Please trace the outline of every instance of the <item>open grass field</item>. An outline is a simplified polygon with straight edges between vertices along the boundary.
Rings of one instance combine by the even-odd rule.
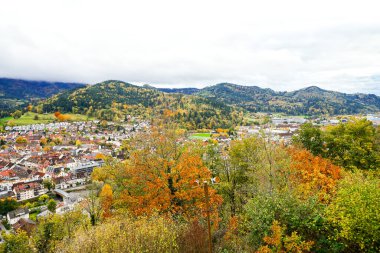
[[[193,134],[188,138],[193,139],[205,140],[210,138],[211,136],[211,134],[209,133],[195,133]]]
[[[53,115],[55,114],[39,114],[32,112],[27,112],[19,118],[15,119],[11,117],[1,118],[0,121],[0,125],[20,125],[39,124],[44,124],[51,123],[57,121],[57,118]],[[95,119],[90,117],[90,118],[85,115],[75,114],[66,114],[70,116],[70,121],[83,121],[92,120]],[[38,119],[36,119],[36,114],[37,116]]]
[[[4,118],[0,118],[0,125],[4,125],[10,120],[14,118],[10,117],[6,117]]]

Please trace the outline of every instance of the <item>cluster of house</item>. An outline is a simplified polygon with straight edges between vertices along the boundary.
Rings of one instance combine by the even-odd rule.
[[[148,123],[144,121],[132,124],[118,125],[111,123],[106,127],[101,127],[98,121],[91,121],[87,122],[76,122],[70,123],[66,122],[21,126],[7,127],[5,132],[0,134],[0,199],[11,197],[23,201],[37,197],[47,192],[42,182],[49,179],[58,189],[64,189],[84,184],[95,167],[102,167],[104,156],[122,157],[123,153],[121,149],[122,141],[129,138],[143,129],[149,127]]]
[[[269,123],[261,126],[256,125],[252,126],[243,126],[239,127],[237,132],[239,137],[242,137],[252,135],[264,135],[274,141],[279,142],[289,143],[292,137],[298,130],[303,123],[309,122],[315,125],[324,126],[332,125],[336,125],[341,123],[345,123],[349,121],[349,117],[340,117],[308,119],[301,117],[273,117]],[[380,115],[367,115],[365,118],[370,121],[376,126],[380,126]]]
[[[375,126],[380,126],[380,114],[376,115],[374,114],[370,114],[366,116],[367,120],[371,121]]]
[[[15,232],[16,231],[20,229],[26,231],[27,233],[31,233],[35,227],[36,226],[36,222],[30,219],[29,214],[29,209],[27,208],[18,208],[18,209],[8,212],[6,218],[9,224]]]
[[[55,213],[64,213],[73,209],[84,197],[80,196],[78,192],[68,193],[67,189],[84,189],[83,185],[86,185],[93,170],[103,165],[105,157],[109,156],[123,158],[122,141],[136,134],[149,128],[149,123],[145,121],[136,121],[132,124],[117,125],[111,122],[104,126],[98,121],[90,121],[86,122],[65,122],[6,127],[4,132],[0,133],[0,199],[12,198],[23,204],[32,201],[50,190],[61,197],[62,201],[58,202]],[[30,219],[29,215],[31,210],[27,208],[19,208],[10,212],[2,220],[6,218],[9,224],[14,230],[22,229],[28,232],[36,225],[36,221]],[[37,218],[51,214],[46,206],[41,206]],[[0,230],[4,229],[0,222]]]
[[[296,133],[300,126],[308,121],[307,119],[301,117],[287,118],[283,118],[275,117],[267,124],[263,125],[243,126],[239,127],[237,133],[240,138],[243,138],[247,136],[253,135],[264,136],[271,139],[273,141],[280,142],[278,141],[286,142],[284,143],[290,142],[292,136]]]
[[[17,231],[20,229],[30,234],[36,226],[38,221],[42,218],[47,217],[53,214],[47,207],[45,204],[36,208],[30,209],[26,207],[20,207],[7,213],[5,217],[0,217],[0,221],[6,219],[8,224],[13,231]],[[86,191],[78,193],[68,193],[63,190],[59,189],[54,189],[54,192],[61,197],[63,201],[58,203],[54,213],[63,214],[74,209],[85,198],[88,193]],[[30,216],[31,212],[37,213],[33,221]],[[4,226],[0,222],[0,230],[6,230]],[[1,242],[1,232],[0,234],[0,244]],[[36,212],[38,208],[38,213]]]

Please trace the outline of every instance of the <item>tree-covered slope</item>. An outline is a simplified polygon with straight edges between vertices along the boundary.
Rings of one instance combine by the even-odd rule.
[[[359,93],[355,94],[349,94],[332,91],[325,90],[315,86],[311,86],[306,88],[291,92],[284,93],[284,100],[291,102],[301,102],[309,114],[316,113],[344,114],[346,113],[350,114],[357,113],[364,113],[380,111],[380,97],[373,94],[363,94]]]
[[[265,89],[255,86],[243,86],[227,83],[224,83],[213,86],[207,87],[194,94],[196,95],[220,101],[230,105],[240,106],[248,111],[257,112],[268,112],[275,113],[279,112],[293,115],[302,114],[314,115],[319,114],[348,114],[376,112],[380,111],[380,97],[372,94],[348,94],[332,91],[324,90],[314,86],[290,92],[277,92],[270,89]]]
[[[242,111],[220,102],[199,96],[186,95],[178,93],[165,93],[149,87],[142,87],[119,81],[110,80],[73,91],[68,91],[54,96],[46,100],[37,107],[41,112],[49,112],[58,111],[85,114],[108,120],[122,120],[128,115],[149,118],[161,115],[169,117],[190,129],[195,128],[229,127],[238,124],[243,119]]]
[[[0,78],[0,98],[21,99],[31,99],[46,98],[63,91],[68,90],[84,87],[85,85],[77,83],[52,82],[40,81],[31,81],[25,80],[4,78]]]
[[[79,88],[85,86],[83,84],[73,83],[53,82],[37,81],[29,81],[25,80],[4,78],[0,78],[0,117],[6,115],[18,108],[26,106],[29,102],[44,98],[47,98],[53,95],[63,91]]]
[[[244,86],[227,83],[223,83],[201,89],[192,88],[166,89],[160,89],[147,85],[142,87],[119,81],[108,81],[89,86],[78,88],[78,84],[36,82],[34,91],[27,92],[33,85],[27,86],[27,81],[20,80],[7,88],[8,97],[15,97],[16,101],[20,98],[28,99],[49,97],[49,95],[62,92],[47,99],[38,107],[41,112],[50,112],[57,111],[79,113],[109,119],[120,119],[128,115],[148,117],[157,115],[171,112],[171,116],[182,122],[189,120],[191,125],[205,127],[218,125],[227,126],[242,120],[242,111],[276,113],[283,113],[291,115],[311,115],[328,114],[332,115],[343,114],[371,113],[380,111],[380,97],[372,94],[348,94],[332,91],[324,90],[314,86],[290,92],[279,92],[254,86]],[[233,121],[229,124],[225,124],[229,120]],[[2,99],[4,103],[8,100]]]

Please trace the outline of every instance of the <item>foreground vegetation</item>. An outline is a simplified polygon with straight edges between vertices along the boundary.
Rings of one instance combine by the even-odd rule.
[[[108,158],[104,167],[95,169],[92,176],[93,182],[90,197],[79,206],[77,211],[49,217],[40,221],[37,229],[29,236],[24,233],[4,235],[5,242],[0,252],[199,252],[208,252],[207,219],[208,211],[211,218],[213,252],[379,252],[380,248],[380,176],[376,161],[380,142],[379,131],[366,121],[355,121],[346,125],[335,126],[320,134],[325,147],[321,156],[311,140],[318,141],[309,131],[319,134],[319,130],[305,124],[291,147],[273,143],[267,136],[255,137],[232,141],[229,146],[219,145],[211,140],[208,144],[184,141],[185,131],[172,126],[156,124],[150,131],[124,142],[123,146],[126,156],[124,162]],[[203,185],[204,180],[210,185],[209,194],[210,209],[207,209]],[[344,162],[337,156],[333,147],[344,152]],[[367,155],[352,150],[365,149]],[[344,137],[346,145],[339,141]]]

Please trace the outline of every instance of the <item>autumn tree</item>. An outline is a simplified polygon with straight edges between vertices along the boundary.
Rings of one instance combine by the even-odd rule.
[[[222,195],[226,203],[229,207],[231,216],[235,216],[237,211],[242,211],[242,204],[246,201],[248,192],[247,190],[250,186],[249,179],[249,175],[254,169],[255,164],[257,164],[258,157],[257,153],[258,149],[258,143],[256,138],[249,138],[239,141],[232,142],[228,153],[222,151],[223,153],[219,161],[214,159],[213,163],[220,162],[219,166],[214,169],[215,173],[221,180],[220,184],[217,187],[219,191]],[[212,153],[208,152],[209,155],[211,159]]]
[[[276,220],[286,227],[286,234],[296,233],[306,240],[311,240],[316,241],[316,249],[330,248],[330,245],[326,245],[328,243],[328,238],[331,234],[326,231],[326,222],[323,218],[323,214],[325,206],[318,199],[311,197],[305,199],[301,199],[289,190],[286,192],[275,193],[271,195],[260,193],[252,198],[245,206],[244,218],[247,222],[241,226],[241,231],[247,231],[250,244],[252,248],[256,249],[262,245],[262,238],[270,233],[272,224]]]
[[[325,156],[331,159],[336,164],[345,168],[353,170],[358,169],[378,169],[380,166],[380,146],[378,142],[379,134],[376,130],[371,121],[364,119],[360,120],[353,120],[345,124],[340,124],[337,126],[330,127],[326,132],[325,143],[326,141],[326,149]]]
[[[322,216],[325,205],[319,201],[317,189],[321,191],[330,193],[333,189],[335,177],[335,168],[327,161],[321,158],[316,158],[309,152],[298,154],[294,159],[285,146],[272,143],[269,135],[263,135],[254,141],[255,145],[250,145],[249,149],[241,148],[235,156],[236,164],[240,166],[246,166],[246,176],[250,187],[244,191],[248,193],[245,204],[243,204],[244,212],[241,214],[247,222],[241,226],[240,231],[248,231],[249,244],[256,250],[263,243],[260,239],[269,233],[274,220],[277,220],[287,228],[286,235],[296,231],[298,235],[307,240],[313,240],[318,237],[315,248],[330,247],[323,244],[327,239],[328,234],[324,228],[320,227],[327,223]],[[313,181],[314,174],[331,184],[327,189],[320,189],[321,186],[325,186],[326,182],[321,182]],[[302,184],[308,185],[308,195],[303,194]],[[301,168],[301,160],[304,159],[305,168]],[[329,182],[332,177],[333,182]],[[234,153],[230,153],[230,157]]]
[[[43,146],[47,145],[47,139],[44,137],[43,136],[40,140],[40,145]]]
[[[303,149],[289,148],[288,152],[291,158],[291,180],[296,187],[300,194],[300,196],[307,197],[318,195],[319,199],[322,200],[327,201],[335,191],[336,185],[341,176],[341,168],[331,163],[330,161],[319,156],[315,156],[308,151]]]
[[[21,117],[22,116],[22,112],[20,110],[16,110],[13,114],[12,112],[12,117],[15,119],[17,119]]]
[[[202,186],[203,182],[211,179],[212,175],[209,169],[205,167],[195,145],[189,144],[182,144],[180,140],[184,137],[177,130],[154,127],[148,132],[136,138],[128,144],[134,147],[129,149],[131,150],[130,157],[123,165],[123,175],[117,175],[125,178],[118,181],[122,183],[120,198],[117,202],[131,210],[135,215],[150,214],[156,211],[160,213],[165,213],[173,215],[180,215],[185,218],[189,218],[201,215],[205,215],[205,209],[204,194]],[[210,189],[210,200],[212,208],[212,214],[216,222],[217,212],[217,207],[221,204],[222,200],[214,189]]]
[[[48,210],[54,213],[56,209],[57,203],[55,200],[51,199],[50,199],[47,204],[47,206]]]
[[[111,215],[111,210],[113,199],[113,192],[111,187],[109,184],[105,184],[102,188],[102,189],[99,196],[103,212],[102,215],[105,218],[109,218]]]
[[[313,241],[303,241],[301,237],[296,232],[292,232],[290,236],[285,235],[285,228],[283,228],[279,222],[275,220],[271,227],[271,235],[263,237],[263,240],[266,245],[259,248],[257,252],[260,253],[273,253],[271,252],[280,253],[296,253],[309,252],[314,243]]]
[[[103,166],[95,168],[94,169],[91,175],[92,180],[101,182],[106,183],[112,186],[113,189],[118,188],[115,190],[120,190],[123,186],[123,181],[126,176],[124,172],[125,172],[125,167],[124,163],[110,157],[106,157]]]
[[[16,234],[3,232],[2,235],[3,239],[3,243],[0,243],[0,252],[7,253],[19,253],[30,252],[34,252],[32,245],[29,243],[29,239],[27,233],[21,230]]]
[[[46,194],[44,194],[40,196],[39,195],[38,200],[40,204],[44,204],[49,200],[49,196]]]
[[[377,169],[380,165],[380,133],[378,129],[373,126],[372,122],[365,119],[353,119],[346,123],[342,123],[336,126],[330,126],[325,129],[325,131],[322,131],[317,127],[310,124],[306,124],[301,127],[299,133],[293,140],[294,143],[301,145],[315,155],[321,155],[322,157],[330,159],[335,164],[350,170],[361,169]]]
[[[55,214],[44,218],[39,219],[37,226],[32,236],[33,245],[37,252],[45,253],[52,252],[56,252],[56,246],[65,238],[71,238],[74,232],[80,228],[87,228],[88,221],[88,217],[83,214],[81,210],[76,210],[60,215]],[[24,251],[27,252],[34,252],[32,251]]]
[[[75,144],[78,148],[79,147],[83,144],[82,143],[79,139],[75,141]]]
[[[71,119],[71,116],[67,114],[62,114],[58,111],[54,113],[54,115],[58,120],[64,122],[62,121],[67,121]]]
[[[27,139],[24,137],[20,136],[16,138],[16,143],[21,144],[26,144],[27,143]]]
[[[97,224],[101,216],[102,210],[101,202],[99,197],[100,191],[101,193],[102,185],[98,182],[93,182],[90,188],[89,194],[87,198],[81,203],[83,208],[87,212],[90,217],[91,225],[94,226]]]
[[[48,191],[52,191],[50,190],[53,189],[55,186],[53,182],[51,181],[53,180],[48,179],[44,179],[43,182],[42,181],[44,187],[48,189]]]
[[[76,228],[72,237],[67,237],[58,244],[56,252],[69,253],[78,253],[76,252],[89,253],[118,252],[146,252],[159,253],[163,252],[172,253],[179,253],[178,229],[174,222],[163,217],[155,216],[148,217],[142,216],[135,218],[115,217],[107,220],[98,226],[87,228]]]
[[[339,185],[336,196],[328,207],[326,213],[327,219],[333,224],[335,233],[334,239],[343,244],[348,251],[355,252],[380,252],[380,217],[379,213],[380,207],[380,181],[378,173],[367,173],[358,171],[353,173],[351,172],[347,173]]]
[[[260,137],[251,137],[240,140],[232,141],[228,150],[220,150],[216,152],[212,149],[207,152],[206,160],[216,176],[220,178],[220,183],[216,186],[219,192],[223,196],[225,204],[224,207],[228,209],[229,216],[234,216],[242,212],[246,203],[250,198],[258,193],[268,194],[270,195],[284,188],[287,182],[288,173],[286,173],[289,163],[288,155],[285,150],[281,145],[276,145],[269,140],[268,136],[264,135]]]
[[[105,155],[101,153],[97,153],[95,156],[95,160],[105,160],[106,158],[106,156]]]

